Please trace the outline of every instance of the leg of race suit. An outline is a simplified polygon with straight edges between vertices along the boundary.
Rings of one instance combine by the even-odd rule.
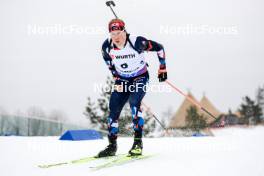
[[[142,112],[140,109],[141,102],[146,93],[144,87],[146,84],[148,80],[148,77],[143,77],[136,82],[137,85],[138,83],[138,89],[136,89],[133,93],[132,91],[129,97],[129,101],[132,113],[133,128],[135,132],[135,138],[142,138],[143,128],[144,124],[144,120],[142,116]]]
[[[118,125],[118,121],[120,114],[122,110],[122,109],[127,101],[129,97],[129,92],[119,92],[115,90],[115,91],[112,92],[110,99],[109,107],[110,109],[110,114],[108,118],[108,133],[109,131],[108,137],[111,144],[111,141],[115,141],[117,137],[117,135],[119,131]]]

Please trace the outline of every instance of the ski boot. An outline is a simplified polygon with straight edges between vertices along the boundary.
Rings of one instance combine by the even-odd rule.
[[[103,157],[114,156],[116,154],[117,148],[117,144],[116,139],[112,139],[109,137],[108,136],[109,144],[104,150],[100,151],[96,157],[100,158]]]
[[[142,151],[143,147],[142,138],[134,138],[134,142],[132,148],[128,151],[130,152],[128,152],[130,156],[135,156],[142,155]]]

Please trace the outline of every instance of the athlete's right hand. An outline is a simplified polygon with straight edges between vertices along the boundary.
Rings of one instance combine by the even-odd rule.
[[[117,76],[112,77],[115,79],[113,80],[117,80],[121,79]]]
[[[114,80],[118,80],[119,79],[119,75],[117,74],[116,70],[112,69],[111,72],[114,79]]]
[[[113,73],[112,71],[112,73],[114,80],[119,80],[120,79],[118,74],[117,73]]]

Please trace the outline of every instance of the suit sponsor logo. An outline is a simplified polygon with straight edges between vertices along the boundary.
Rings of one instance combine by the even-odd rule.
[[[126,59],[135,58],[136,57],[135,54],[129,54],[125,55],[116,55],[115,58],[118,59]]]

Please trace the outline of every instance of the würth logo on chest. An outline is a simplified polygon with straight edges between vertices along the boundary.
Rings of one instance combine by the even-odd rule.
[[[135,54],[129,54],[125,55],[115,55],[114,58],[117,59],[126,59],[135,58],[136,57]],[[112,58],[113,58],[113,57],[112,56]]]

